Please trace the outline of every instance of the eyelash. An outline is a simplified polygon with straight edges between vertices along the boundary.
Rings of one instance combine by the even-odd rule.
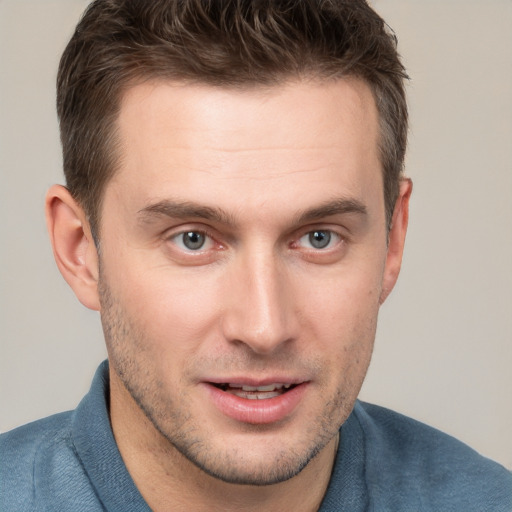
[[[210,244],[217,244],[218,248],[222,248],[222,245],[216,241],[215,237],[208,231],[204,229],[195,229],[186,229],[170,235],[166,237],[166,240],[170,241],[177,245],[176,240],[188,233],[191,233],[205,237],[207,244],[210,240]],[[210,249],[204,249],[201,247],[196,250],[189,248],[184,247],[180,249],[186,253],[195,254],[193,253],[201,254]]]
[[[315,251],[326,252],[330,249],[332,249],[331,242],[334,247],[344,240],[344,239],[340,234],[333,230],[329,229],[315,229],[305,232],[298,240],[299,242],[303,239],[307,237],[309,238],[309,243],[310,241],[312,246],[313,244],[311,237],[317,234],[326,234],[328,239],[326,247],[313,247],[308,250]]]

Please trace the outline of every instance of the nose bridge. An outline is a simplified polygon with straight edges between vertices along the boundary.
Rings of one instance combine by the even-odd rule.
[[[232,279],[230,307],[226,314],[225,334],[229,340],[241,342],[248,346],[255,352],[263,354],[272,352],[295,336],[294,328],[293,307],[291,303],[291,292],[289,280],[283,265],[279,258],[271,248],[267,249],[260,249],[256,251],[247,251],[239,258]]]

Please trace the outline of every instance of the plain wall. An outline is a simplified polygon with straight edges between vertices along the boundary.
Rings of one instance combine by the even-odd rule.
[[[410,147],[407,159],[407,173],[415,181],[409,234],[400,282],[382,309],[374,356],[361,397],[410,415],[456,436],[486,455],[512,469],[512,234],[512,2],[508,0],[374,0],[374,5],[398,34],[400,50],[413,81],[408,85],[411,113]],[[106,355],[98,315],[81,306],[58,273],[47,238],[43,214],[44,193],[50,184],[63,181],[54,98],[54,83],[59,57],[87,1],[80,0],[0,0],[0,406],[0,430],[4,431],[28,421],[75,406],[87,390],[96,366]]]

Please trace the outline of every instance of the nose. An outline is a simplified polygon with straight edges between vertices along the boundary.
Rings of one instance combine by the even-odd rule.
[[[232,269],[228,281],[229,286],[225,292],[229,297],[223,319],[224,336],[230,343],[241,343],[249,347],[253,352],[263,355],[267,355],[277,351],[281,347],[295,339],[298,333],[297,317],[293,299],[294,294],[292,283],[284,264],[271,250],[266,253],[261,252],[241,256]]]

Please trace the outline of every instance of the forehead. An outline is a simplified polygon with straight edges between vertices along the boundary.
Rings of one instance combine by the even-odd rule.
[[[302,142],[304,147],[318,142],[318,136],[324,140],[325,145],[341,142],[339,130],[347,121],[353,126],[368,128],[377,121],[377,113],[373,96],[367,84],[357,78],[349,78],[329,81],[292,81],[271,87],[249,86],[245,88],[219,87],[199,84],[177,83],[168,81],[144,83],[130,88],[123,94],[119,123],[125,142],[129,142],[130,130],[134,123],[158,130],[164,128],[179,143],[182,135],[187,136],[190,131],[207,135],[212,143],[220,142],[227,148],[238,149],[241,145],[249,147],[274,146],[281,144]],[[138,137],[145,135],[139,129]],[[322,131],[312,132],[320,127]]]
[[[170,83],[147,83],[130,88],[122,99],[120,115],[118,120],[121,145],[121,167],[106,190],[113,187],[134,201],[146,202],[192,192],[205,204],[225,199],[245,205],[277,199],[286,200],[303,196],[306,188],[309,196],[324,195],[331,183],[339,183],[342,194],[361,195],[369,180],[381,184],[378,150],[378,119],[374,99],[369,87],[360,80],[351,79],[326,82],[292,82],[269,88],[256,87],[239,90],[201,85]]]

